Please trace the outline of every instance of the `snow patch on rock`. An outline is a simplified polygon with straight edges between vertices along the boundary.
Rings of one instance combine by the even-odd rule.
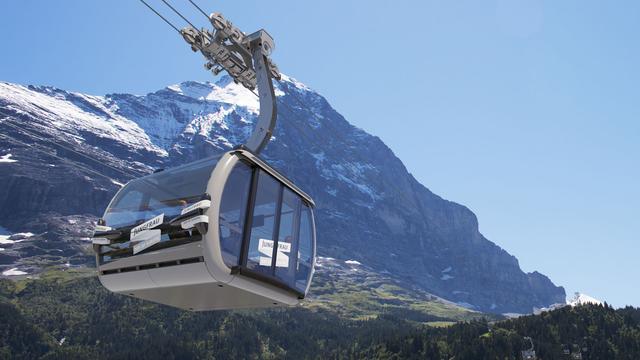
[[[0,163],[14,163],[18,161],[14,159],[11,159],[12,155],[13,154],[9,153],[8,154],[1,156],[0,157]]]
[[[24,241],[33,236],[34,236],[34,234],[30,232],[26,232],[22,233],[8,234],[0,235],[0,244],[11,244],[18,243]]]
[[[18,268],[12,268],[3,272],[2,273],[3,276],[14,276],[27,275],[28,273],[24,271],[18,270]]]

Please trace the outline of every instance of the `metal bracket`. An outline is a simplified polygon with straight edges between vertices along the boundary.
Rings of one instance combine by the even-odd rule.
[[[185,28],[180,31],[186,42],[191,46],[192,50],[201,52],[207,60],[205,67],[216,75],[224,70],[238,83],[253,91],[257,85],[260,108],[258,119],[254,131],[246,142],[244,147],[257,154],[267,145],[272,135],[277,119],[276,98],[271,78],[280,79],[281,76],[276,65],[268,58],[275,46],[273,38],[264,30],[260,30],[248,35],[246,35],[220,14],[215,12],[208,17],[214,29],[212,32],[206,29],[198,30],[192,27]]]
[[[260,107],[259,117],[254,130],[250,137],[245,144],[247,148],[257,154],[268,144],[272,135],[276,123],[277,117],[276,98],[270,72],[267,67],[269,63],[266,52],[270,52],[273,47],[268,45],[267,40],[273,41],[269,35],[263,29],[246,37],[252,38],[249,43],[253,59],[253,64],[256,77]]]

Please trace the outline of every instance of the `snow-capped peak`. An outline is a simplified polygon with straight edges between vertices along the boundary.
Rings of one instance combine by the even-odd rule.
[[[39,128],[42,132],[49,133],[53,130],[64,133],[78,143],[83,143],[86,139],[82,136],[88,134],[105,139],[111,139],[135,149],[145,149],[166,156],[166,151],[154,145],[151,140],[135,122],[117,114],[108,107],[103,97],[72,93],[51,87],[24,86],[0,81],[0,97],[5,108],[18,114],[30,114],[32,118],[38,119],[31,124],[33,128]]]
[[[259,100],[257,95],[240,84],[235,83],[231,77],[227,75],[222,75],[215,83],[194,81],[188,81],[168,86],[166,89],[175,93],[201,101],[215,101],[244,107],[253,112],[257,112],[259,108]],[[309,87],[292,77],[282,74],[282,81],[291,84],[294,88],[304,91],[312,91]],[[276,96],[284,96],[280,82],[275,81],[274,84]]]
[[[245,107],[251,111],[257,112],[259,108],[259,101],[257,95],[239,84],[237,84],[228,76],[222,76],[216,83],[206,82],[188,81],[168,86],[167,89],[173,92],[196,100],[205,101],[220,102]]]
[[[250,111],[258,113],[259,105],[259,101],[257,96],[242,85],[234,83],[229,76],[222,76],[216,83],[206,82],[188,81],[172,85],[166,88],[175,93],[201,101],[209,101],[225,103],[245,107]]]
[[[567,299],[567,304],[571,306],[575,306],[589,304],[601,305],[604,303],[603,302],[588,295],[580,293],[581,292],[576,292],[573,298],[568,300]]]
[[[288,82],[290,83],[297,88],[301,90],[308,91],[314,91],[308,87],[308,86],[294,78],[281,73],[281,77],[282,81]]]

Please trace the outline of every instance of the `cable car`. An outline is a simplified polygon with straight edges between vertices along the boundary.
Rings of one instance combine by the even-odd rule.
[[[225,70],[238,82],[250,89],[258,88],[260,110],[256,128],[246,143],[222,154],[132,180],[117,192],[97,225],[92,239],[100,283],[110,291],[193,311],[295,305],[307,294],[314,271],[316,244],[313,200],[290,180],[267,164],[258,155],[270,140],[277,116],[272,77],[280,78],[277,68],[268,57],[274,46],[272,38],[263,29],[247,36],[218,14],[212,14],[209,19],[215,28],[214,33],[187,27],[180,32],[195,51],[199,50],[207,60],[207,65],[217,64],[214,73]]]
[[[109,290],[185,309],[198,310],[294,305],[307,294],[313,272],[315,255],[315,227],[313,213],[314,201],[285,177],[249,151],[238,149],[223,154],[133,180],[119,191],[108,206],[93,239],[96,249],[100,282]]]

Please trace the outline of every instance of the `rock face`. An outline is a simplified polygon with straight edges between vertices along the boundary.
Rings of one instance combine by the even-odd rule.
[[[361,261],[369,266],[441,297],[482,311],[501,312],[531,312],[533,308],[564,301],[565,292],[542,274],[521,272],[516,258],[482,236],[475,215],[464,206],[441,198],[416,181],[390,149],[379,139],[351,125],[320,95],[293,79],[285,77],[277,86],[279,121],[272,140],[263,155],[270,163],[291,178],[317,201],[318,248],[320,255]],[[242,142],[252,130],[258,109],[257,97],[224,77],[216,83],[184,82],[144,96],[114,94],[100,97],[68,92],[59,89],[0,83],[0,225],[13,231],[32,231],[33,224],[43,224],[43,233],[58,228],[50,220],[72,215],[99,216],[115,191],[128,179],[160,167],[170,167],[222,151]]]

